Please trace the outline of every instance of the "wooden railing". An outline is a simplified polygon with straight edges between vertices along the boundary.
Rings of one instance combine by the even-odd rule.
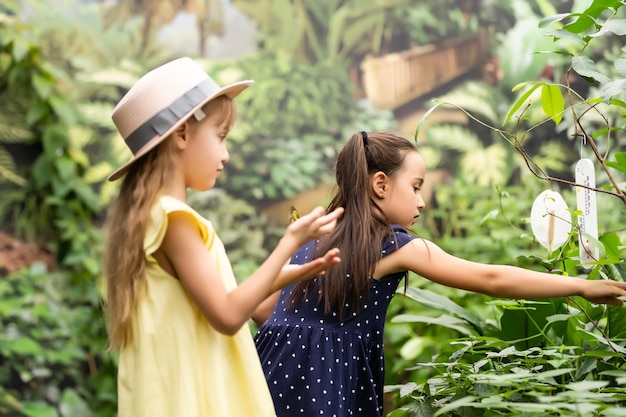
[[[379,57],[368,57],[362,62],[361,67],[363,74],[363,85],[367,98],[377,107],[381,109],[393,110],[419,97],[427,94],[484,63],[488,51],[487,44],[487,34],[482,30],[479,34],[450,39],[438,44],[419,46],[408,50]]]

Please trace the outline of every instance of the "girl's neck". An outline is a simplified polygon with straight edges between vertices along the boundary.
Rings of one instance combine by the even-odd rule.
[[[181,201],[186,203],[187,188],[184,183],[184,181],[181,181],[175,177],[170,183],[164,190],[164,194],[175,198]]]

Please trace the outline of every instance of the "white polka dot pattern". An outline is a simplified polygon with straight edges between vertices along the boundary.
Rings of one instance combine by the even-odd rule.
[[[401,280],[405,273],[397,273],[372,282],[369,297],[359,313],[349,314],[341,322],[337,313],[324,314],[323,307],[308,299],[296,308],[288,308],[292,286],[284,289],[271,316],[259,330],[255,338],[256,345],[275,406],[278,417],[311,417],[382,416],[384,372],[383,337],[386,310]],[[415,238],[398,226],[394,226],[395,238],[385,240],[382,246],[383,257]],[[313,255],[316,242],[310,242],[293,257],[292,263],[304,263]],[[349,301],[346,305],[347,312],[351,311]]]

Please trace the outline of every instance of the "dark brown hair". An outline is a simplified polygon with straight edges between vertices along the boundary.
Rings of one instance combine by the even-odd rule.
[[[387,217],[377,204],[370,186],[370,177],[377,172],[382,172],[392,178],[402,166],[407,153],[418,150],[413,143],[401,137],[388,133],[368,133],[365,140],[362,133],[355,133],[347,142],[339,153],[336,165],[336,192],[328,208],[329,212],[341,206],[345,210],[334,231],[320,242],[318,253],[322,254],[331,248],[338,247],[341,252],[341,262],[313,281],[299,282],[292,294],[294,306],[317,290],[319,303],[324,305],[324,310],[327,314],[333,311],[338,312],[340,319],[344,318],[346,302],[351,302],[353,312],[358,312],[369,295],[370,278],[376,265],[381,258],[381,245],[384,239],[393,233]],[[345,278],[349,272],[350,278]]]

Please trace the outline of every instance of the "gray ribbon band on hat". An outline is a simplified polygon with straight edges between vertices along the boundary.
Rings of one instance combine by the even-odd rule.
[[[211,79],[207,78],[191,89],[186,92],[164,109],[145,122],[128,136],[125,142],[134,155],[156,135],[162,135],[178,122],[195,107],[210,95],[219,90],[219,86]]]

